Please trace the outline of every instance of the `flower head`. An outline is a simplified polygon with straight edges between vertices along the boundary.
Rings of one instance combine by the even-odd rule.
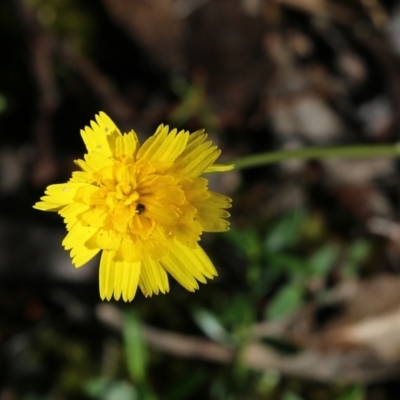
[[[118,300],[122,296],[123,301],[130,301],[134,298],[138,285],[145,296],[169,292],[168,273],[190,292],[198,288],[198,281],[203,283],[217,275],[215,268],[198,243],[203,231],[216,232],[229,230],[229,223],[224,219],[230,216],[225,209],[230,207],[230,198],[208,190],[208,180],[200,175],[204,173],[229,170],[234,167],[214,164],[220,153],[216,146],[212,146],[203,130],[191,133],[184,131],[170,130],[162,125],[141,147],[134,131],[123,135],[106,113],[100,112],[90,126],[80,131],[87,149],[84,159],[75,161],[81,170],[72,173],[72,177],[67,183],[50,185],[41,200],[33,206],[40,210],[58,212],[64,219],[68,233],[62,243],[65,249],[70,251],[72,262],[76,267],[81,267],[102,250],[99,275],[101,298],[109,300],[113,297]]]

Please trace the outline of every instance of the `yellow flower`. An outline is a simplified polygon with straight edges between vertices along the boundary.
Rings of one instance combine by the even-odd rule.
[[[40,210],[58,212],[64,219],[68,233],[62,243],[65,249],[70,251],[72,262],[76,267],[81,267],[102,250],[99,275],[100,296],[103,300],[112,298],[130,301],[134,298],[138,285],[145,296],[169,292],[168,273],[190,292],[198,288],[198,281],[204,283],[218,274],[213,265],[198,243],[203,231],[216,232],[229,230],[229,224],[224,218],[229,217],[230,198],[208,190],[208,180],[200,175],[204,173],[229,170],[234,167],[214,164],[220,153],[216,146],[211,146],[204,131],[190,132],[173,130],[169,132],[168,126],[161,125],[154,134],[141,147],[134,131],[122,134],[110,118],[101,111],[90,126],[80,131],[88,152],[82,160],[74,161],[82,169],[72,173],[72,177],[67,183],[50,185],[41,200],[33,206]]]

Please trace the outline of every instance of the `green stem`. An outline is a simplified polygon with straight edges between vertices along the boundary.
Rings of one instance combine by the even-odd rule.
[[[295,159],[301,159],[305,160],[314,159],[322,159],[338,157],[353,158],[389,157],[400,157],[400,144],[394,144],[390,145],[367,145],[357,146],[335,147],[317,148],[319,147],[275,151],[273,152],[265,153],[239,158],[230,162],[235,165],[235,169],[243,169],[248,168]]]

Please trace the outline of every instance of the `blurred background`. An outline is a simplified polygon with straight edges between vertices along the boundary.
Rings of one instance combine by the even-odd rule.
[[[101,303],[98,292],[98,259],[81,269],[75,269],[60,244],[66,232],[60,216],[31,209],[48,184],[66,181],[85,149],[78,132],[102,109],[125,131],[134,128],[143,141],[162,123],[193,131],[204,127],[222,150],[221,162],[260,152],[315,146],[397,143],[400,132],[400,3],[389,0],[1,0],[0,11],[0,400],[48,400],[52,399],[147,400],[211,399],[220,400],[387,400],[400,398],[400,163],[394,159],[295,161],[212,176],[211,187],[233,198],[231,230],[221,235],[204,234],[201,243],[219,270],[219,277],[192,294],[171,281],[171,293],[146,299],[139,293],[131,304],[113,301]]]

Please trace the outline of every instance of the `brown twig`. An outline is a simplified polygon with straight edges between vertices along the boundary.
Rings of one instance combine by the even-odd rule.
[[[153,348],[178,357],[198,359],[225,364],[231,364],[239,356],[242,363],[252,370],[262,371],[273,369],[288,375],[310,379],[323,382],[333,382],[338,381],[352,383],[356,382],[369,383],[386,379],[398,372],[400,365],[396,363],[386,363],[367,349],[354,346],[346,351],[338,350],[323,351],[311,348],[305,350],[298,354],[289,356],[283,355],[257,341],[250,341],[238,355],[237,349],[199,337],[179,334],[144,325],[142,329],[144,340]],[[96,314],[102,322],[120,331],[123,323],[121,311],[115,306],[103,303],[97,307]],[[355,334],[351,338],[355,340]]]
[[[179,357],[188,358],[201,359],[225,364],[231,362],[233,358],[233,350],[226,347],[202,338],[187,336],[165,331],[148,326],[143,326],[143,333],[146,341],[154,348],[174,355]]]
[[[37,159],[31,174],[32,183],[36,186],[41,186],[51,181],[54,176],[56,171],[53,147],[51,136],[53,115],[59,106],[60,96],[54,73],[53,66],[54,41],[47,35],[42,30],[37,21],[33,12],[28,6],[24,0],[15,0],[16,8],[27,33],[27,41],[31,51],[31,64],[32,74],[36,82],[38,94],[38,107],[36,120],[33,129],[37,152]]]
[[[56,81],[53,64],[53,56],[58,55],[68,65],[79,74],[82,79],[100,99],[104,106],[122,127],[132,126],[132,121],[136,114],[135,110],[123,97],[108,78],[91,60],[75,51],[71,47],[66,41],[59,40],[41,26],[34,12],[25,0],[14,0],[21,20],[27,32],[28,42],[31,52],[32,75],[35,79],[38,90],[38,107],[36,121],[34,125],[34,141],[36,145],[37,153],[36,161],[31,174],[31,179],[34,186],[43,186],[49,183],[55,176],[58,168],[54,154],[52,139],[52,122],[53,116],[60,103],[60,95]]]
[[[329,16],[329,18],[337,22],[342,23],[348,25],[352,23],[356,17],[356,13],[352,9],[346,5],[339,4],[326,0],[278,0],[279,3],[285,6],[291,7],[310,14],[316,16],[325,18]]]
[[[124,125],[129,125],[136,114],[135,110],[133,108],[116,89],[112,83],[107,77],[91,60],[76,52],[65,42],[58,41],[56,49],[58,53],[67,64],[78,73],[90,88],[103,102],[105,109],[109,110],[114,117]]]

